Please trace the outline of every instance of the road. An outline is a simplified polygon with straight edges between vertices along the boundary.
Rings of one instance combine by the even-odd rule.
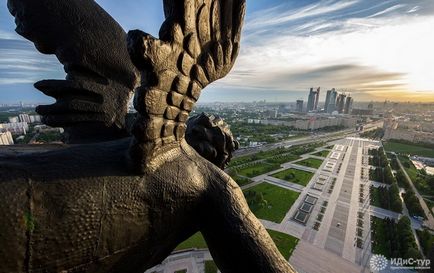
[[[429,208],[426,204],[423,198],[419,193],[417,189],[414,185],[413,182],[410,177],[407,173],[400,160],[399,157],[396,157],[399,165],[410,184],[411,187],[415,193],[416,197],[418,198],[422,208],[427,218],[427,219],[425,222],[425,223],[430,229],[434,229],[434,218],[431,213]]]
[[[282,147],[297,145],[301,145],[319,141],[327,142],[332,140],[339,139],[353,135],[357,133],[354,129],[349,129],[341,131],[321,134],[305,137],[297,139],[288,140],[276,143],[262,145],[262,146],[246,148],[237,150],[234,154],[234,158],[247,155],[253,154],[261,151],[265,151]]]

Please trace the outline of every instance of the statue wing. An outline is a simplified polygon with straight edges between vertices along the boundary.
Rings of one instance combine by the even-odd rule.
[[[132,63],[127,50],[126,34],[119,24],[93,0],[8,0],[7,5],[10,12],[15,18],[17,33],[34,43],[38,51],[45,54],[55,54],[67,73],[66,80],[46,80],[36,83],[35,87],[58,101],[53,105],[37,107],[37,111],[43,115],[44,122],[52,126],[68,127],[72,124],[95,122],[103,122],[107,127],[117,122],[116,127],[121,127],[126,111],[127,103],[138,81],[138,71]]]
[[[241,30],[245,13],[245,0],[164,0],[164,10],[166,19],[160,30],[159,40],[142,31],[136,30],[128,32],[128,49],[133,62],[142,74],[142,82],[135,94],[134,105],[139,114],[132,130],[135,139],[130,152],[131,156],[142,167],[149,163],[149,159],[153,157],[164,146],[178,142],[184,138],[188,116],[199,97],[202,89],[211,83],[227,75],[233,66],[239,51]]]

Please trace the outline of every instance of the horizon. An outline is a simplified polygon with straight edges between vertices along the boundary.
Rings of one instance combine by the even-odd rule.
[[[294,101],[298,99],[306,100],[310,86],[322,86],[320,100],[324,101],[326,90],[333,88],[350,93],[356,102],[368,101],[425,102],[434,102],[434,55],[429,53],[434,46],[434,38],[429,34],[434,20],[434,3],[428,0],[404,1],[393,0],[381,3],[371,0],[329,1],[291,1],[275,0],[264,3],[248,2],[246,22],[243,31],[241,51],[233,70],[227,77],[207,87],[198,102],[249,102],[265,100],[269,102]],[[42,79],[60,79],[65,77],[62,66],[55,57],[38,53],[32,44],[16,34],[14,22],[5,5],[0,5],[0,103],[12,103],[18,101],[29,103],[51,103],[55,101],[33,88],[33,83]],[[162,3],[158,2],[148,3],[144,0],[117,2],[113,0],[97,0],[99,4],[126,30],[138,28],[156,36],[163,20]],[[147,8],[145,20],[134,20],[143,17],[143,7]]]

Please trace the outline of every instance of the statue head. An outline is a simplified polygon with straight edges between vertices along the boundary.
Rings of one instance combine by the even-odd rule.
[[[8,0],[8,7],[15,20],[17,26],[16,31],[25,38],[33,42],[38,50],[45,54],[55,54],[64,67],[66,74],[66,80],[46,80],[35,83],[35,87],[46,94],[55,98],[57,103],[38,107],[37,112],[43,116],[44,123],[56,127],[64,127],[69,142],[83,142],[92,141],[96,138],[105,139],[116,138],[125,133],[125,119],[129,100],[138,81],[138,72],[130,60],[126,43],[126,34],[116,21],[99,6],[95,1],[85,0]]]

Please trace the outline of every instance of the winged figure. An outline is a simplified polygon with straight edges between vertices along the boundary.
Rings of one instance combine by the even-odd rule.
[[[36,83],[36,87],[57,100],[55,104],[37,108],[47,124],[66,128],[71,142],[96,139],[105,140],[98,143],[75,145],[48,152],[15,156],[0,156],[0,246],[0,272],[142,272],[159,263],[170,254],[177,245],[198,231],[202,232],[214,259],[222,272],[293,272],[292,268],[279,252],[263,226],[250,211],[240,189],[234,181],[219,168],[198,154],[185,140],[186,121],[203,88],[227,74],[231,69],[239,52],[241,28],[245,11],[245,0],[164,0],[165,19],[158,40],[141,31],[130,31],[127,36],[120,26],[93,0],[8,0],[8,7],[16,20],[17,32],[34,43],[41,53],[54,54],[64,66],[67,76],[65,80],[49,80]],[[133,138],[120,138],[125,132],[125,117],[127,102],[135,90],[134,104],[138,114],[132,129]],[[230,156],[223,150],[214,150],[208,145],[201,150],[214,155],[221,166]],[[210,143],[225,143],[230,150],[236,145],[225,138],[211,138]]]

